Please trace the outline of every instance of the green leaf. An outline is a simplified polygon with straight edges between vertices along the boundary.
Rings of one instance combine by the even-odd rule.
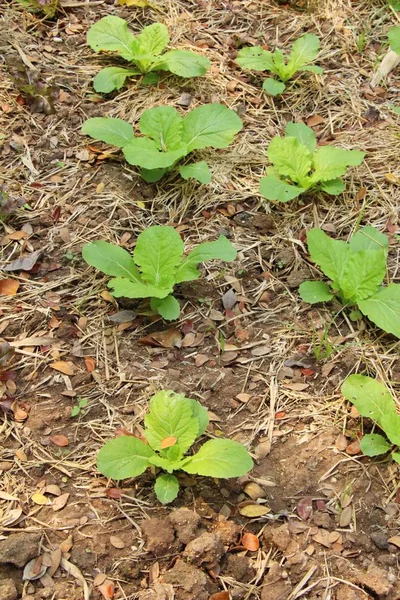
[[[379,327],[385,331],[394,335],[400,339],[400,284],[391,284],[386,287],[382,288],[372,296],[364,300],[358,302],[358,306],[362,312],[366,316]]]
[[[321,184],[321,190],[327,193],[327,194],[335,196],[340,194],[344,191],[345,187],[343,180],[340,178],[330,180],[326,181]]]
[[[201,106],[191,111],[185,116],[183,124],[182,141],[186,143],[189,152],[195,149],[202,149],[207,147],[220,148],[226,148],[233,140],[235,135],[241,130],[243,125],[241,120],[234,111],[220,104],[215,103]]]
[[[123,152],[126,159],[130,164],[139,166],[148,170],[164,169],[173,165],[178,160],[187,154],[187,150],[185,145],[183,145],[178,149],[166,152],[159,151],[157,145],[152,139],[142,137],[144,138],[135,138],[123,147]]]
[[[289,122],[286,127],[285,131],[287,136],[293,137],[297,139],[299,143],[306,147],[311,153],[314,153],[316,146],[316,137],[315,133],[312,128],[309,127],[303,123],[299,123]]]
[[[317,281],[307,281],[302,283],[299,287],[299,293],[302,300],[311,304],[329,301],[334,297],[329,287],[326,283]]]
[[[158,73],[151,72],[147,72],[142,78],[139,84],[143,86],[148,85],[154,85],[158,83],[160,78],[160,77]]]
[[[116,51],[123,59],[131,61],[134,59],[134,52],[135,38],[133,34],[128,31],[128,23],[123,19],[113,15],[109,15],[104,17],[94,24],[89,30],[87,34],[87,41],[90,47],[96,52],[103,51]]]
[[[150,304],[153,311],[159,314],[166,320],[174,320],[179,318],[180,310],[180,305],[177,299],[173,295],[169,295],[162,299],[154,298],[153,297]]]
[[[400,464],[400,453],[398,452],[393,452],[391,455],[392,459],[399,464]],[[400,3],[399,6],[398,10],[400,10]]]
[[[290,73],[289,77],[292,77],[298,70],[314,60],[315,60],[319,52],[320,46],[320,42],[318,37],[312,34],[305,34],[296,40],[292,46],[287,65],[288,72]]]
[[[150,465],[149,458],[154,456],[154,451],[146,444],[142,441],[131,436],[121,436],[108,442],[102,447],[97,456],[97,469],[104,475],[115,480],[119,480],[138,476],[144,472]]]
[[[262,86],[263,90],[273,97],[281,94],[285,91],[286,87],[284,83],[273,78],[268,78],[263,81],[263,82]]]
[[[154,488],[158,501],[163,504],[167,504],[173,501],[177,497],[179,490],[179,484],[178,480],[174,475],[168,474],[163,474],[157,477]]]
[[[167,458],[162,457],[156,454],[149,458],[149,462],[153,465],[163,469],[167,471],[168,473],[172,473],[173,471],[181,469],[182,465],[186,462],[187,458],[185,458],[176,462],[172,462]]]
[[[196,437],[200,437],[206,430],[209,423],[209,419],[208,412],[199,402],[193,399],[186,398],[186,401],[190,404],[192,411],[193,416],[197,419],[198,423],[198,429]]]
[[[358,252],[362,250],[375,250],[382,249],[385,255],[387,255],[389,246],[388,237],[372,226],[366,226],[361,229],[352,236],[349,243],[350,247],[353,252]]]
[[[274,175],[269,175],[262,178],[260,182],[260,193],[269,200],[274,201],[287,202],[297,197],[307,190],[306,189],[298,186],[291,185],[280,179]]]
[[[310,66],[305,66],[299,69],[299,71],[310,72],[312,72],[319,75],[323,73],[324,71],[324,69],[318,66],[312,65],[308,65]]]
[[[141,284],[141,277],[130,253],[123,248],[107,242],[99,240],[91,243],[85,244],[82,250],[82,255],[85,261],[91,266],[96,268],[103,273],[117,277],[125,277]]]
[[[381,250],[362,250],[355,253],[351,253],[347,261],[342,277],[338,282],[345,299],[358,302],[367,298],[376,292],[386,273],[386,256]]]
[[[147,136],[154,140],[158,149],[165,152],[175,150],[182,147],[181,137],[183,125],[183,120],[177,110],[169,106],[159,106],[145,111],[142,116],[139,123],[139,128],[142,134]]]
[[[121,297],[130,298],[164,298],[170,294],[173,290],[173,287],[165,288],[157,287],[141,282],[132,281],[124,277],[116,277],[109,282],[108,286],[112,291],[112,295],[117,298]]]
[[[96,92],[108,93],[122,88],[127,77],[140,74],[140,71],[131,69],[127,69],[119,67],[108,67],[101,70],[94,78],[93,85]]]
[[[400,415],[395,412],[389,412],[384,415],[381,420],[380,425],[391,442],[396,445],[400,445]]]
[[[278,137],[274,137],[271,141],[267,151],[267,155],[269,159],[273,164],[275,169],[279,175],[289,177],[292,181],[301,185],[301,181],[307,177],[311,169],[312,159],[312,155],[305,145],[300,143],[298,139],[293,137],[288,137],[284,138]]]
[[[224,236],[220,236],[217,241],[202,243],[189,253],[183,260],[179,266],[176,273],[175,278],[176,283],[195,280],[200,276],[200,274],[196,267],[199,263],[214,259],[219,259],[230,262],[236,259],[237,252],[232,243]]]
[[[260,46],[256,46],[254,47],[249,47],[243,48],[238,52],[236,61],[241,68],[258,71],[266,71],[275,72],[275,69],[271,52],[265,50]]]
[[[212,179],[212,175],[209,169],[208,165],[204,160],[199,162],[190,164],[179,167],[180,174],[183,179],[187,180],[191,178],[196,180],[202,184],[208,184]]]
[[[168,437],[173,437],[177,438],[176,446],[179,446],[182,455],[188,450],[196,439],[199,425],[197,420],[193,415],[191,404],[187,402],[184,396],[170,391],[160,391],[154,395],[150,401],[150,411],[145,418],[145,424],[146,428],[145,432],[146,438],[150,445],[155,450],[161,450],[161,442]]]
[[[132,125],[122,119],[109,117],[95,117],[85,121],[82,127],[82,132],[95,139],[100,140],[108,144],[122,148],[134,139],[134,134]]]
[[[393,106],[393,105],[389,107],[395,114],[400,115],[400,107],[396,106]]]
[[[141,176],[144,180],[145,181],[149,183],[153,183],[159,181],[164,175],[167,171],[167,169],[153,169],[151,170],[143,168],[140,171]]]
[[[144,27],[140,34],[136,37],[136,42],[141,51],[138,57],[141,62],[143,59],[142,54],[149,58],[157,57],[165,49],[169,42],[168,28],[164,24],[158,23],[154,23],[145,27]]]
[[[166,288],[173,287],[175,280],[175,275],[177,268],[181,261],[184,248],[183,242],[179,234],[173,227],[165,226],[152,226],[143,231],[138,237],[134,253],[134,261],[140,268],[142,272],[142,279],[147,282],[159,288]]]
[[[389,414],[396,415],[396,410],[393,398],[385,385],[369,377],[361,375],[351,375],[346,379],[341,388],[341,391],[345,398],[349,400],[354,404],[361,415],[373,419],[383,428],[382,421],[383,417]]]
[[[379,455],[386,454],[391,448],[391,446],[382,435],[378,434],[367,434],[363,436],[360,442],[360,446],[363,453],[364,454],[371,457]]]
[[[285,82],[291,77],[291,73],[289,71],[285,62],[285,58],[282,50],[276,49],[272,54],[272,58],[274,66],[274,73],[277,74],[280,79]]]
[[[200,449],[182,468],[185,471],[192,474],[221,478],[239,477],[249,472],[253,466],[253,462],[245,446],[235,441],[227,439],[213,439],[206,442]]]
[[[342,277],[348,260],[351,253],[349,246],[344,241],[334,240],[320,229],[315,228],[310,230],[307,234],[308,250],[313,261],[321,268],[325,275],[335,282],[339,282]]]
[[[206,58],[191,51],[183,50],[170,50],[161,56],[159,60],[152,65],[152,70],[165,70],[181,77],[188,78],[200,76],[204,75],[210,67],[210,61]]]
[[[361,164],[366,153],[355,150],[347,150],[332,146],[321,146],[316,151],[313,158],[313,164],[315,171],[312,177],[313,182],[328,181],[344,175],[348,166],[357,166]]]
[[[391,28],[390,28],[388,32],[388,38],[391,50],[395,52],[396,54],[400,55],[400,26],[396,26]]]

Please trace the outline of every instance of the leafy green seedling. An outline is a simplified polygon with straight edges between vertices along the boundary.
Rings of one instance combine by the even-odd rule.
[[[196,454],[185,456],[197,438],[205,432],[208,424],[208,414],[205,408],[197,401],[171,391],[159,391],[150,401],[150,410],[145,419],[145,437],[148,443],[131,436],[122,436],[108,442],[98,453],[97,462],[98,470],[107,477],[117,480],[136,477],[153,465],[167,472],[158,476],[155,483],[155,490],[158,500],[164,504],[171,502],[177,497],[179,490],[179,482],[173,471],[185,471],[186,473],[219,478],[229,478],[242,476],[252,469],[253,462],[246,448],[238,442],[227,439],[212,439],[204,443]]]
[[[84,398],[78,398],[77,402],[71,409],[71,417],[75,417],[80,415],[83,411],[83,409],[87,407],[88,403],[88,399]]]
[[[171,50],[162,54],[169,42],[168,28],[163,24],[157,23],[144,27],[140,34],[135,36],[129,31],[127,22],[120,17],[109,15],[102,18],[89,29],[87,36],[87,42],[94,51],[110,51],[117,52],[119,56],[133,65],[131,68],[109,67],[102,69],[96,76],[94,80],[94,87],[97,92],[107,93],[122,88],[127,77],[160,71],[169,71],[179,76],[187,78],[204,75],[211,65],[207,58],[187,50]]]
[[[131,164],[141,167],[141,175],[146,181],[153,182],[157,181],[168,171],[172,170],[177,162],[194,150],[208,147],[225,148],[233,141],[234,137],[242,128],[242,121],[234,111],[220,104],[206,104],[191,111],[183,118],[173,106],[157,107],[145,110],[139,122],[139,129],[144,137],[135,137],[132,124],[117,118],[105,118],[101,117],[88,119],[83,125],[82,132],[96,139],[121,148],[127,161]],[[211,174],[205,161],[181,166],[178,170],[184,179],[194,178],[201,183],[210,183]]]
[[[174,286],[179,283],[195,280],[201,275],[197,268],[199,263],[213,259],[231,261],[235,259],[237,253],[231,242],[222,235],[217,241],[203,243],[183,257],[184,245],[179,233],[172,227],[166,226],[151,226],[138,236],[133,256],[122,248],[104,241],[97,241],[83,246],[82,254],[85,261],[102,272],[114,277],[109,283],[113,296],[131,298],[150,298],[151,309],[167,320],[173,320],[179,317],[180,305],[176,298],[172,295]]]
[[[357,150],[347,150],[332,146],[327,146],[316,147],[316,137],[314,131],[303,123],[297,123],[289,122],[286,128],[286,136],[282,138],[277,136],[272,139],[268,148],[267,155],[273,166],[267,169],[267,176],[260,180],[260,193],[269,200],[283,202],[287,202],[312,189],[321,190],[331,195],[339,195],[344,189],[344,184],[341,178],[345,173],[348,166],[359,166],[364,159],[365,153]]]
[[[23,5],[26,9],[35,13],[40,13],[44,14],[45,18],[53,18],[55,15],[59,7],[59,0],[18,0],[19,4]]]
[[[390,49],[397,54],[400,55],[400,26],[396,26],[389,29],[388,34]]]
[[[331,281],[330,285],[321,281],[308,281],[301,284],[299,288],[300,295],[303,300],[311,304],[329,301],[336,297],[344,304],[351,307],[358,306],[359,311],[382,329],[400,338],[400,284],[390,284],[383,288],[382,283],[385,277],[388,248],[388,238],[373,227],[367,226],[354,234],[348,243],[330,238],[325,232],[317,228],[310,230],[307,235],[308,248],[311,258]]]
[[[344,397],[353,403],[362,416],[372,419],[383,430],[386,435],[387,439],[379,434],[373,433],[364,435],[360,442],[361,449],[364,454],[371,457],[387,453],[392,450],[391,457],[400,464],[400,453],[397,449],[393,450],[393,446],[400,446],[400,416],[397,412],[395,402],[385,385],[369,377],[361,375],[352,375],[347,378],[342,386],[341,390]]]
[[[263,88],[269,95],[274,96],[281,94],[286,88],[285,83],[293,77],[297,72],[306,71],[313,72],[319,74],[323,72],[322,68],[314,65],[310,65],[316,58],[319,52],[320,44],[318,37],[312,34],[305,34],[296,40],[292,46],[291,51],[286,62],[282,50],[277,49],[273,52],[267,51],[260,46],[243,48],[238,53],[237,58],[237,62],[242,68],[257,71],[267,71],[277,76],[279,80],[272,78],[267,78],[263,83]]]

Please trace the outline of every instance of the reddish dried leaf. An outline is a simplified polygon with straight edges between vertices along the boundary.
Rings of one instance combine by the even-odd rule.
[[[229,592],[225,591],[223,591],[211,595],[210,597],[209,595],[209,600],[230,600],[230,596]]]
[[[310,496],[306,496],[299,500],[296,510],[298,515],[304,520],[308,520],[312,512],[312,499]]]
[[[55,362],[50,364],[49,366],[54,369],[66,375],[74,375],[74,367],[73,363],[65,361],[57,361]]]
[[[277,411],[279,412],[275,413],[275,419],[277,420],[282,419],[286,416],[286,412],[284,411]]]
[[[99,586],[98,585],[98,589],[101,593],[104,599],[105,600],[111,600],[114,596],[115,592],[114,583],[109,580],[105,580],[103,584]]]
[[[25,421],[28,417],[28,415],[30,407],[24,403],[19,403],[15,401],[12,405],[12,409],[14,416],[15,421],[20,422],[21,422]]]
[[[69,445],[69,441],[67,437],[61,434],[57,435],[54,435],[49,437],[50,441],[55,445],[61,447],[65,447]]]
[[[301,371],[301,373],[306,376],[311,376],[315,374],[315,371],[313,369],[307,368],[303,368],[299,370]]]
[[[346,449],[347,454],[352,455],[350,456],[356,455],[361,453],[361,451],[360,442],[357,440],[355,440],[348,445]]]
[[[106,496],[113,499],[120,499],[121,497],[121,490],[117,488],[107,488],[105,492]]]
[[[175,445],[177,441],[177,438],[173,436],[168,436],[161,441],[160,445],[160,449],[165,449],[171,447]]]
[[[84,358],[84,362],[87,370],[89,373],[93,371],[95,369],[96,365],[96,364],[95,360],[91,357],[85,356]]]
[[[18,281],[14,279],[10,278],[6,279],[0,280],[0,295],[8,296],[12,296],[16,295],[20,285]]]
[[[181,339],[181,335],[178,329],[174,328],[170,328],[164,331],[154,332],[151,334],[138,340],[139,343],[156,347],[173,348]]]
[[[259,540],[257,536],[251,533],[245,533],[243,536],[242,541],[242,545],[248,550],[253,552],[258,550],[259,548]]]

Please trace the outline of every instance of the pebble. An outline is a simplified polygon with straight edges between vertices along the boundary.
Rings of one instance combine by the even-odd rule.
[[[378,532],[371,533],[370,537],[373,542],[379,549],[383,550],[387,550],[389,545],[388,542],[388,535],[383,532]]]

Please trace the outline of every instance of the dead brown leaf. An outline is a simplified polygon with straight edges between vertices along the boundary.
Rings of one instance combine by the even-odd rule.
[[[181,339],[181,334],[178,329],[174,328],[170,328],[166,330],[154,332],[138,340],[140,344],[148,345],[153,347],[157,347],[172,348],[175,346],[177,346]]]
[[[58,511],[65,507],[67,503],[70,496],[70,494],[68,493],[64,493],[54,499],[52,503],[52,508],[54,511]]]
[[[61,447],[65,447],[69,445],[69,441],[67,437],[66,436],[61,434],[57,434],[49,437],[50,441],[55,445]]]
[[[20,286],[20,285],[18,281],[14,279],[8,278],[9,279],[4,279],[0,280],[0,295],[9,296],[13,296],[17,293]]]
[[[245,533],[243,536],[241,544],[248,550],[252,552],[258,551],[259,547],[259,538],[255,535],[251,533]]]
[[[160,449],[166,449],[175,445],[177,441],[177,438],[174,436],[168,436],[162,440],[160,444]]]
[[[74,375],[75,371],[73,362],[67,361],[55,361],[49,365],[52,369],[56,370],[66,375]]]

